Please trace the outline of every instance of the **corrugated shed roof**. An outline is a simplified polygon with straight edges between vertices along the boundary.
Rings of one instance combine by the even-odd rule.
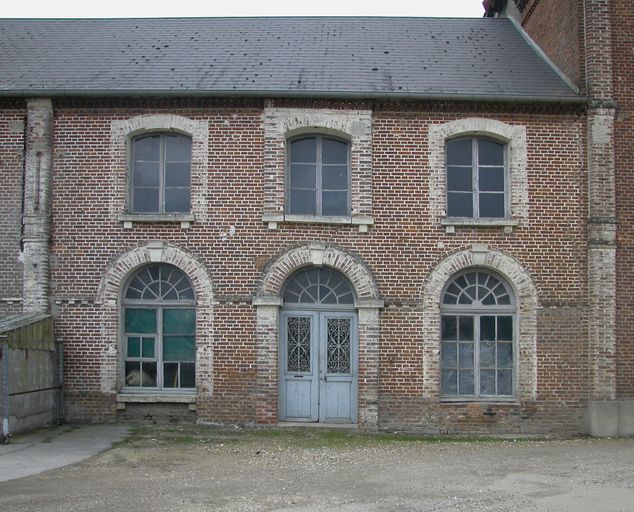
[[[0,20],[0,94],[5,96],[48,95],[223,95],[439,98],[515,99],[551,101],[569,101],[578,98],[577,91],[558,74],[509,19],[487,19],[290,17],[286,18],[176,18],[170,19]]]

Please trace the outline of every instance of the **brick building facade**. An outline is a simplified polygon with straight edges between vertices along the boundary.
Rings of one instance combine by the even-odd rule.
[[[586,42],[577,2],[551,4],[577,14],[564,45],[548,40],[538,22],[550,1],[511,12],[577,87],[562,77],[509,20],[470,20],[467,27],[438,20],[420,30],[412,19],[394,48],[375,35],[376,45],[361,50],[369,77],[384,72],[374,91],[346,83],[328,94],[316,88],[308,70],[284,90],[253,90],[232,75],[237,91],[203,89],[193,95],[188,85],[155,91],[91,85],[50,83],[40,90],[5,82],[0,105],[0,149],[3,177],[1,313],[52,310],[57,340],[64,344],[66,417],[77,421],[152,416],[211,423],[272,425],[280,421],[350,422],[369,429],[394,429],[424,432],[630,434],[634,354],[627,332],[629,295],[615,283],[628,282],[628,190],[618,177],[627,167],[628,116],[625,109],[628,89],[617,75],[611,91],[585,91],[585,59],[599,50]],[[424,55],[446,31],[464,52],[470,48],[482,78],[467,79],[479,71],[464,69],[464,80],[451,75],[455,67],[440,51]],[[417,90],[393,67],[388,81],[381,65],[407,63],[395,48],[416,39],[422,86]],[[506,43],[533,56],[516,67],[481,50]],[[247,50],[254,77],[275,73],[263,50],[256,57]],[[623,21],[632,18],[618,2],[584,2]],[[339,20],[320,20],[330,37],[341,36]],[[173,44],[144,34],[147,44],[158,53]],[[287,36],[283,23],[275,19],[269,33]],[[514,81],[524,64],[534,76]],[[148,51],[131,54],[131,70]],[[611,38],[626,38],[627,29],[617,28]],[[238,28],[255,30],[251,19]],[[186,33],[172,20],[174,33]],[[367,18],[346,23],[372,24]],[[613,241],[618,216],[618,245]]]

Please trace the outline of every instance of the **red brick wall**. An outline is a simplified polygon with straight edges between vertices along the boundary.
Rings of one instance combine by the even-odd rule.
[[[20,250],[24,141],[24,125],[26,110],[24,102],[10,102],[2,101],[0,105],[0,174],[1,178],[0,225],[0,269],[0,317],[21,312],[22,307],[20,302],[7,301],[8,298],[18,298],[22,296],[22,265],[18,261]]]
[[[359,255],[374,274],[387,307],[381,313],[380,425],[386,428],[459,431],[583,431],[582,416],[587,392],[585,314],[586,295],[585,224],[587,198],[583,158],[584,118],[577,113],[536,108],[387,103],[382,105],[310,102],[308,107],[367,108],[374,109],[373,160],[374,225],[367,234],[347,225],[284,224],[272,231],[261,221],[263,142],[261,102],[231,102],[195,103],[115,103],[93,106],[57,102],[55,112],[55,142],[52,279],[56,311],[56,335],[66,346],[67,398],[73,416],[86,418],[114,414],[114,403],[100,397],[100,361],[105,347],[99,346],[99,306],[94,304],[98,284],[112,258],[151,240],[163,239],[196,255],[208,268],[215,288],[213,402],[199,405],[198,416],[205,421],[249,423],[255,422],[255,313],[250,301],[266,263],[290,247],[313,241],[323,241]],[[494,407],[494,414],[479,405],[424,403],[420,398],[423,384],[421,299],[425,277],[445,256],[480,242],[516,258],[528,269],[537,286],[543,311],[538,318],[538,402]],[[527,125],[528,153],[529,223],[506,235],[500,228],[458,228],[454,235],[429,221],[429,176],[427,134],[429,124],[473,116],[494,118],[508,123]],[[126,230],[110,209],[110,123],[144,113],[172,113],[209,122],[209,160],[208,221],[195,223],[187,231],[174,224],[137,224]],[[301,102],[279,102],[277,106],[302,106]],[[234,225],[235,236],[222,237]]]
[[[615,0],[612,4],[612,19],[614,50],[613,54],[614,72],[613,87],[617,108],[615,128],[616,188],[616,200],[619,229],[617,245],[617,331],[618,338],[617,365],[618,384],[617,391],[620,398],[634,398],[634,295],[631,290],[634,285],[634,184],[632,178],[634,174],[634,51],[634,15],[632,11],[632,3],[628,0]]]
[[[583,57],[583,0],[528,0],[522,12],[521,23],[523,27],[561,71],[580,88],[584,88]]]

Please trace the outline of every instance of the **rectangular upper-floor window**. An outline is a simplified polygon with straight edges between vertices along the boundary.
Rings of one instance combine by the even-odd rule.
[[[319,135],[312,135],[290,139],[289,144],[287,183],[287,206],[289,214],[298,215],[325,216],[350,216],[350,146],[348,142],[341,139]]]
[[[191,179],[192,141],[188,136],[172,133],[155,133],[132,138],[131,149],[130,204],[132,213],[189,213],[191,209],[191,201],[190,197]]]
[[[447,141],[446,149],[447,173],[446,177],[447,189],[447,216],[455,218],[488,219],[501,219],[509,217],[508,194],[508,181],[505,160],[505,145],[497,141],[481,137],[468,137]]]

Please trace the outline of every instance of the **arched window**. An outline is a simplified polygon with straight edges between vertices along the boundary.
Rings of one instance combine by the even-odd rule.
[[[515,320],[516,306],[511,288],[502,278],[492,272],[482,269],[471,269],[457,275],[447,284],[442,295],[441,308],[441,396],[448,398],[481,398],[512,397],[515,392]]]
[[[195,356],[196,352],[195,331],[196,316],[195,307],[195,296],[191,281],[182,271],[172,265],[162,264],[151,264],[143,267],[134,274],[125,288],[123,297],[124,311],[123,317],[124,331],[124,341],[122,349],[124,360],[125,387],[133,389],[190,389],[195,387]]]
[[[465,137],[447,141],[446,148],[447,173],[446,177],[447,189],[447,217],[480,219],[485,218],[496,218],[500,219],[508,217],[508,180],[505,161],[506,145],[490,138],[478,137]]]
[[[191,179],[192,139],[188,136],[170,132],[138,136],[132,139],[131,148],[130,205],[132,213],[189,213],[191,209],[190,191]]]
[[[330,306],[337,305],[354,305],[354,295],[349,280],[342,274],[335,269],[308,267],[310,268],[300,270],[292,275],[285,287],[283,297],[285,305],[289,304],[318,305]]]
[[[344,140],[323,135],[300,136],[290,140],[289,147],[288,192],[287,197],[289,214],[317,216],[350,216],[350,202],[349,143]]]

